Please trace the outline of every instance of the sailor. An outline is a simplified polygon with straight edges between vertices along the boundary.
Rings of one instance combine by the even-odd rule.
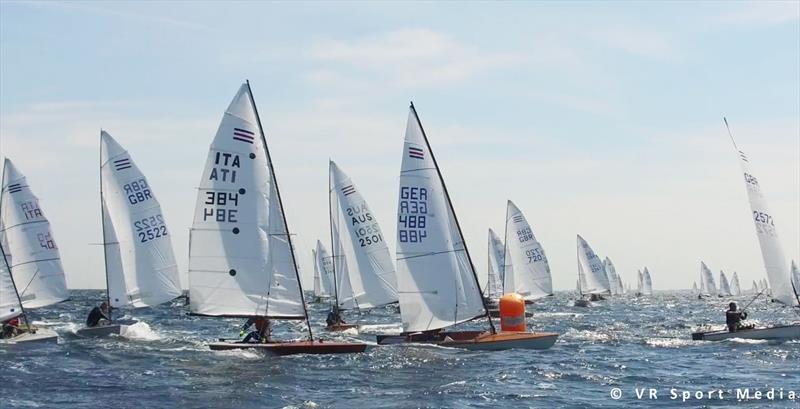
[[[23,331],[19,327],[19,319],[16,317],[2,323],[2,333],[0,333],[0,339],[11,338],[21,333]]]
[[[337,305],[333,305],[326,319],[326,323],[328,327],[337,325],[346,324],[345,320],[341,316]]]
[[[93,327],[97,326],[101,324],[105,325],[110,324],[111,320],[109,313],[109,308],[107,302],[102,302],[99,307],[94,307],[90,312],[87,318],[86,323],[86,327]]]
[[[252,326],[255,325],[255,330],[250,332],[240,343],[268,343],[271,330],[271,325],[270,320],[265,317],[250,317],[240,330],[240,337]]]
[[[729,310],[726,311],[726,322],[729,332],[734,332],[745,329],[751,329],[755,326],[752,325],[746,326],[741,323],[747,318],[747,313],[744,311],[738,311],[738,305],[734,302],[729,303]]]

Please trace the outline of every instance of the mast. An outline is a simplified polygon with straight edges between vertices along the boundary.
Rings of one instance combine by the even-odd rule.
[[[505,285],[506,279],[506,265],[507,259],[506,261],[507,244],[508,222],[508,202],[507,205],[505,219],[503,249],[504,249],[503,258],[503,292],[505,295],[506,291]]]
[[[492,333],[497,333],[490,316],[486,300],[483,296],[480,288],[480,284],[467,246],[456,214],[453,208],[452,202],[442,175],[434,154],[431,148],[426,134],[413,104],[411,101],[410,106],[419,127],[422,133],[423,138],[433,161],[442,186],[445,197],[455,220],[457,229],[461,238],[467,258],[471,268],[474,281],[478,289],[479,296],[483,304],[485,315],[490,325]]]
[[[15,293],[19,303],[21,311],[21,315],[26,323],[30,328],[30,322],[29,322],[22,302],[17,289],[15,281],[12,274],[10,266],[8,262],[6,253],[2,246],[2,242],[0,242],[0,253],[2,253],[2,257],[10,278],[15,291]]]
[[[286,238],[289,245],[294,269],[300,291],[301,303],[303,306],[305,316],[310,340],[313,341],[313,335],[304,298],[304,296],[295,254],[289,231],[285,213],[273,165],[268,147],[266,142],[265,135],[249,81],[250,80],[246,80],[250,100],[254,110],[264,150],[267,158],[271,176],[271,180],[275,188],[282,215],[284,226],[286,229]]]
[[[333,276],[333,280],[335,309],[338,311],[339,304],[338,293],[338,281],[336,277],[336,252],[335,254],[336,247],[334,241],[334,234],[333,230],[334,226],[334,219],[332,207],[332,188],[330,167],[331,163],[329,158],[329,184],[328,189],[329,215],[331,250],[331,260]]]
[[[100,192],[101,214],[102,242],[106,284],[106,302],[108,306],[108,310],[109,318],[111,318],[111,312],[112,310],[110,300],[109,280],[108,271],[107,246],[106,237],[105,212],[103,188],[102,161],[102,134],[103,130],[101,128],[100,151]]]

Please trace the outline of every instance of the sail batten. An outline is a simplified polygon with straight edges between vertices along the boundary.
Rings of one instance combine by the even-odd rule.
[[[0,196],[0,241],[4,249],[10,272],[17,286],[17,290],[23,306],[30,309],[44,307],[66,300],[69,296],[58,247],[53,236],[50,224],[41,207],[38,199],[31,190],[26,178],[7,157],[4,163],[2,182],[2,196]]]

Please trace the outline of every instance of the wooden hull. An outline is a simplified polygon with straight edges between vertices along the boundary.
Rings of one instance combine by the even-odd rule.
[[[741,330],[736,332],[722,331],[701,332],[693,333],[691,338],[694,340],[719,341],[732,338],[768,340],[779,339],[800,339],[800,324],[795,325],[791,325],[762,328],[757,328],[746,330]]]
[[[502,332],[494,334],[484,334],[470,340],[446,340],[438,344],[442,346],[461,348],[472,350],[484,350],[491,351],[513,349],[548,349],[554,345],[559,334],[551,333],[511,332]]]
[[[340,324],[336,325],[328,326],[325,328],[327,331],[336,332],[345,331],[353,328],[358,329],[359,325],[355,324]]]
[[[292,341],[260,344],[254,343],[218,342],[214,342],[209,344],[210,349],[215,351],[245,349],[258,350],[281,356],[285,355],[302,354],[329,354],[360,353],[366,350],[367,345],[362,343],[348,343],[316,340],[318,341]]]
[[[127,325],[115,324],[109,325],[101,325],[94,327],[88,327],[82,328],[76,331],[76,335],[84,337],[102,337],[112,335],[120,335],[126,326]]]
[[[18,345],[22,344],[26,345],[31,344],[56,344],[58,340],[58,335],[54,330],[40,328],[33,332],[26,332],[8,339],[0,339],[0,345]]]
[[[493,334],[483,331],[443,332],[433,334],[418,333],[393,336],[378,335],[377,340],[379,345],[405,344],[412,343],[430,344],[476,350],[536,349],[546,349],[552,347],[557,340],[558,334],[552,333],[508,332]]]

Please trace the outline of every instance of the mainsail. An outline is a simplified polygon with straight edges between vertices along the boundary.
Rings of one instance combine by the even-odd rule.
[[[643,283],[642,294],[647,295],[652,295],[653,293],[653,289],[652,278],[650,273],[647,267],[645,267],[643,271]]]
[[[622,294],[623,290],[622,286],[620,285],[619,276],[616,271],[614,266],[610,258],[606,257],[603,262],[605,270],[606,270],[611,288],[611,295],[617,295]]]
[[[0,252],[2,256],[0,260],[0,322],[5,322],[23,314],[23,310],[19,296],[17,292],[13,278],[6,262],[7,257],[4,248],[0,242]]]
[[[199,185],[193,224],[190,234],[189,263],[191,313],[204,315],[245,317],[256,316],[289,319],[307,319],[295,258],[271,161],[248,83],[243,84],[225,112],[209,151],[207,161]]]
[[[505,249],[504,243],[490,227],[488,230],[488,279],[486,293],[488,299],[496,301],[503,295],[503,280],[502,271],[505,264],[505,257],[504,253]]]
[[[772,292],[772,299],[788,305],[796,305],[800,303],[798,295],[799,289],[793,288],[788,265],[779,238],[776,227],[775,216],[770,212],[761,188],[760,182],[750,169],[749,161],[745,153],[737,148],[734,141],[734,146],[737,150],[740,164],[743,174],[751,209],[751,217],[753,218],[760,246],[765,267]],[[726,127],[730,130],[725,119]]]
[[[317,239],[316,248],[313,252],[314,258],[314,270],[315,274],[314,279],[314,292],[316,297],[329,297],[334,295],[333,278],[333,266],[330,255],[320,240]]]
[[[702,291],[703,295],[708,295],[717,294],[717,288],[711,271],[701,260],[701,273]]]
[[[728,296],[732,295],[731,289],[726,275],[725,275],[724,271],[720,270],[720,276],[719,283],[720,281],[719,294],[721,296]]]
[[[742,291],[741,292],[741,287],[737,272],[734,272],[732,278],[730,285],[730,290],[732,295],[738,296],[741,295]]]
[[[504,267],[503,271],[505,292],[514,292],[522,296],[527,301],[537,300],[553,294],[551,273],[545,253],[540,243],[536,240],[531,227],[523,214],[510,199],[507,203],[505,248],[504,257]]]
[[[401,165],[397,225],[397,269],[398,289],[403,331],[410,332],[439,329],[487,315],[473,266],[442,177],[415,110],[411,104],[407,125]]]
[[[168,229],[158,201],[147,180],[126,151],[106,131],[101,131],[101,202],[103,214],[103,231],[109,301],[112,307],[131,306],[135,307],[154,306],[174,299],[182,294],[177,266]]]
[[[581,288],[580,289],[582,294],[610,294],[610,284],[602,262],[589,245],[579,234],[577,236],[578,270]]]
[[[794,260],[792,260],[790,270],[792,273],[792,277],[794,288],[795,288],[795,292],[800,292],[800,270],[799,270],[797,265]]]
[[[354,307],[366,309],[393,303],[398,301],[396,286],[397,279],[389,251],[379,224],[360,192],[350,178],[331,160],[329,164],[330,189],[329,193],[330,207],[330,218],[334,257],[334,272],[340,282],[346,282],[349,293],[339,292],[338,301],[342,308]]]
[[[47,306],[66,300],[68,296],[66,282],[58,248],[54,239],[49,222],[45,216],[38,199],[31,190],[24,175],[18,170],[10,160],[5,159],[2,182],[2,196],[0,196],[0,242],[5,250],[8,263],[20,298],[24,307],[32,309]]]
[[[637,294],[642,294],[643,288],[643,275],[641,270],[637,270]]]

